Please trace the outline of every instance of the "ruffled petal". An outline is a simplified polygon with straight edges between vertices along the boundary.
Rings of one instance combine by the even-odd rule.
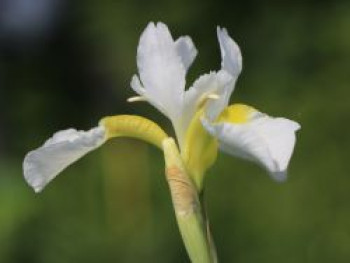
[[[174,122],[180,116],[183,100],[183,96],[185,88],[185,78],[186,72],[185,67],[179,54],[175,43],[166,25],[162,23],[149,23],[140,38],[137,54],[137,62],[139,73],[144,89],[144,95],[148,100],[152,104],[162,112]]]
[[[279,181],[285,180],[287,175],[287,169],[294,147],[296,139],[295,133],[300,127],[299,123],[283,118],[273,118],[259,112],[255,111],[249,114],[249,119],[245,122],[233,122],[229,120],[217,123],[212,123],[205,119],[201,119],[206,130],[212,135],[218,139],[221,150],[235,156],[240,157],[258,163],[267,169],[272,177]]]
[[[241,52],[239,47],[235,42],[228,34],[227,30],[224,28],[217,27],[217,35],[220,47],[222,60],[221,65],[222,69],[225,70],[234,77],[237,78],[239,75],[242,69],[242,57]]]
[[[23,164],[24,177],[28,183],[36,192],[40,192],[45,186],[67,167],[89,152],[102,145],[105,141],[105,127],[99,126],[87,131],[78,131],[74,129],[69,129],[57,132],[40,147],[28,153],[25,157]]]
[[[192,40],[189,36],[182,36],[176,40],[175,44],[178,55],[179,55],[186,70],[187,71],[193,62],[198,53],[196,48]]]

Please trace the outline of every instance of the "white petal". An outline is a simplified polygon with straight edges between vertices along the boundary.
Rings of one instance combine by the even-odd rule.
[[[225,71],[221,70],[218,72],[212,72],[203,75],[195,81],[193,85],[185,93],[183,115],[186,113],[191,118],[198,107],[209,94],[214,94],[218,95],[219,99],[207,101],[206,113],[208,118],[213,121],[218,115],[227,105],[229,101],[230,96],[234,88],[235,79]]]
[[[234,84],[232,77],[224,71],[217,72],[212,72],[203,75],[199,77],[189,89],[185,92],[184,101],[181,117],[180,121],[176,122],[175,125],[176,134],[181,148],[182,148],[184,141],[185,135],[190,124],[195,114],[205,102],[207,106],[206,109],[206,113],[207,117],[211,120],[215,119],[218,114],[225,108],[227,104],[225,98],[226,98],[225,94],[228,90],[233,88]],[[214,94],[218,99],[213,100],[209,100],[207,96]]]
[[[207,110],[210,116],[209,119],[213,120],[213,115],[217,115],[227,106],[225,98],[226,98],[225,94],[227,89],[233,87],[232,82],[232,77],[224,71],[219,71],[218,73],[212,72],[203,75],[198,78],[194,83],[185,93],[184,103],[183,114],[184,123],[188,123],[191,119],[196,111],[197,111],[200,104],[204,102],[209,94],[215,94],[219,96],[219,99],[210,101],[207,101],[208,105]]]
[[[144,96],[156,107],[163,112],[174,122],[179,116],[181,111],[185,86],[185,77],[186,71],[180,56],[179,57],[175,43],[166,25],[162,23],[155,24],[150,22],[149,24],[141,35],[137,53],[137,63],[141,80],[145,91]]]
[[[177,52],[178,54],[181,58],[183,64],[186,70],[186,72],[193,62],[197,54],[197,50],[192,40],[189,36],[183,36],[179,38],[178,38],[175,43]]]
[[[89,152],[102,145],[105,141],[105,129],[100,126],[87,131],[78,131],[74,129],[69,129],[57,132],[51,138],[46,141],[44,145],[28,153],[24,159],[23,166],[24,176],[28,184],[32,186],[35,192],[39,192],[62,171],[67,167]]]
[[[212,93],[216,93],[218,89],[217,77],[215,72],[211,72],[211,73],[200,76],[189,89],[185,92],[184,103],[182,118],[184,129],[185,131],[195,113],[198,109],[199,105],[202,103],[206,96]]]
[[[217,27],[217,36],[219,41],[221,53],[222,61],[221,63],[222,69],[226,70],[229,73],[233,76],[237,78],[240,73],[242,69],[242,57],[241,52],[239,47],[235,42],[228,34],[226,29],[224,28]]]
[[[288,164],[292,155],[295,143],[295,133],[300,127],[299,123],[283,118],[273,118],[260,113],[255,113],[253,118],[246,123],[238,124],[226,122],[224,123],[212,124],[207,120],[202,120],[204,126],[208,132],[218,139],[221,149],[226,152],[235,156],[243,158],[258,163],[266,168],[274,179],[281,181],[286,179]]]
[[[210,120],[215,120],[218,116],[228,105],[231,95],[234,90],[236,81],[237,79],[229,74],[228,75],[226,71],[220,70],[216,75],[217,89],[215,93],[220,97],[216,100],[212,100],[208,101],[206,109],[206,117]]]
[[[195,111],[198,104],[205,95],[210,93],[214,93],[220,97],[216,100],[208,101],[206,111],[206,116],[210,121],[214,121],[216,118],[223,110],[228,105],[231,95],[234,90],[237,79],[242,69],[242,58],[240,50],[238,46],[228,34],[226,29],[222,29],[218,27],[217,30],[217,34],[220,46],[222,61],[221,65],[222,69],[216,73],[212,73],[201,76],[185,94],[184,112],[191,112],[194,107]]]

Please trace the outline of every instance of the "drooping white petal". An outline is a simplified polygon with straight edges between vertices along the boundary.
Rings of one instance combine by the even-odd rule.
[[[226,152],[235,156],[243,158],[258,163],[266,168],[274,179],[281,181],[285,180],[287,175],[287,169],[295,144],[295,133],[300,127],[299,123],[283,118],[273,118],[259,112],[255,112],[247,123],[239,123],[223,122],[214,124],[205,119],[201,121],[208,132],[218,139],[221,149]]]
[[[74,129],[69,129],[57,132],[40,147],[28,153],[25,157],[23,165],[24,176],[29,185],[31,185],[36,192],[40,192],[45,186],[67,167],[89,152],[102,145],[106,141],[104,127],[100,126],[87,131],[78,131]]]
[[[186,70],[187,71],[193,62],[198,52],[192,40],[189,36],[183,36],[179,38],[178,38],[175,43],[177,52],[181,59],[184,66]]]
[[[221,65],[222,69],[227,71],[228,73],[237,78],[240,73],[242,69],[242,57],[241,52],[239,47],[235,42],[228,34],[227,30],[224,28],[217,27],[217,35],[220,46],[222,60]]]
[[[144,95],[148,100],[152,104],[162,112],[174,122],[179,118],[181,111],[185,86],[185,78],[186,72],[185,67],[179,54],[175,43],[166,25],[162,23],[149,23],[140,38],[137,54],[137,62],[139,73],[144,89]]]

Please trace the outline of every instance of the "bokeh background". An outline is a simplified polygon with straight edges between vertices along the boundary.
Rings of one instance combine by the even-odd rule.
[[[242,48],[244,67],[231,102],[244,102],[272,115],[288,117],[301,123],[294,155],[290,164],[288,182],[281,184],[272,181],[265,171],[253,164],[221,154],[215,166],[209,171],[206,183],[206,199],[213,232],[221,262],[350,262],[350,176],[349,172],[350,128],[350,1],[188,1],[87,0],[83,1],[45,0],[0,0],[0,263],[155,262],[189,262],[177,228],[165,178],[162,152],[142,142],[129,139],[115,139],[88,155],[65,171],[39,195],[34,194],[22,178],[21,163],[26,152],[39,146],[56,131],[70,127],[86,129],[96,125],[101,116],[118,114],[140,114],[158,122],[171,133],[168,120],[146,103],[127,104],[126,99],[133,95],[128,83],[136,70],[136,50],[140,34],[149,21],[162,21],[168,24],[175,38],[181,35],[191,35],[200,53],[187,76],[189,86],[199,74],[220,68],[220,55],[216,37],[216,25],[225,26]]]

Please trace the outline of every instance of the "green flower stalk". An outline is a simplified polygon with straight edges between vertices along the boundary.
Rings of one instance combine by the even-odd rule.
[[[192,262],[197,262],[210,263],[212,258],[210,244],[207,238],[206,226],[204,220],[201,209],[201,205],[199,199],[197,189],[188,175],[187,170],[183,163],[182,159],[175,142],[171,137],[163,141],[163,146],[166,168],[166,177],[169,185],[176,217],[182,238]]]
[[[283,181],[287,176],[287,169],[295,144],[295,133],[300,127],[299,123],[283,118],[274,118],[260,112],[254,108],[243,104],[228,105],[230,97],[242,68],[242,59],[240,49],[224,28],[216,28],[221,54],[221,69],[202,75],[186,90],[186,73],[197,55],[197,51],[190,37],[183,36],[174,41],[167,26],[162,23],[149,23],[141,36],[137,51],[137,63],[139,75],[134,75],[131,81],[131,87],[138,95],[127,100],[130,102],[147,101],[170,119],[175,131],[176,137],[171,139],[158,124],[141,116],[127,115],[119,115],[102,118],[98,126],[86,131],[80,131],[69,129],[57,132],[40,147],[28,153],[23,162],[24,177],[28,183],[38,193],[63,170],[89,152],[99,147],[110,139],[118,137],[129,137],[139,139],[154,145],[164,152],[167,179],[171,194],[176,217],[182,238],[192,262],[217,262],[215,246],[209,230],[208,220],[204,214],[202,201],[199,197],[203,195],[203,186],[206,172],[215,162],[219,149],[227,153],[256,163],[265,168],[274,180]]]

